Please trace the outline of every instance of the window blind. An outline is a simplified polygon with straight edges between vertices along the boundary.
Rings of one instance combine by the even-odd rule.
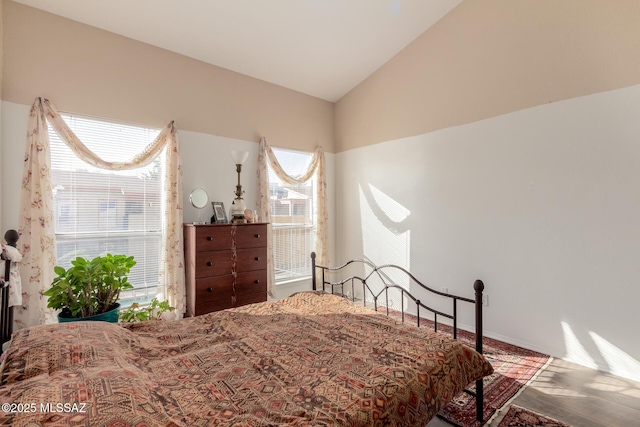
[[[97,168],[80,160],[49,125],[51,160],[51,176],[58,265],[67,268],[72,260],[79,256],[90,258],[107,253],[133,256],[137,263],[130,272],[129,280],[136,288],[121,296],[121,304],[126,305],[128,299],[143,302],[155,296],[158,291],[160,255],[163,224],[163,212],[162,195],[164,156],[160,155],[156,160],[146,167],[127,171],[110,171]],[[156,138],[160,130],[66,114],[60,114],[76,136],[90,149],[106,161],[123,161],[131,158]]]
[[[273,238],[274,264],[277,283],[309,277],[311,268],[309,255],[314,250],[316,237],[316,193],[315,189],[316,183],[315,175],[307,182],[297,185],[284,184],[268,164],[270,201],[270,209]],[[307,169],[313,154],[303,152],[273,148],[273,151],[285,172],[292,177],[302,175]]]

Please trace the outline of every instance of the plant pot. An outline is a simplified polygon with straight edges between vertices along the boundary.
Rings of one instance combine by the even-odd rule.
[[[120,305],[119,303],[116,303],[111,310],[104,313],[82,318],[78,318],[70,317],[69,313],[64,311],[58,314],[58,319],[59,323],[69,322],[84,321],[104,321],[112,323],[117,323]]]

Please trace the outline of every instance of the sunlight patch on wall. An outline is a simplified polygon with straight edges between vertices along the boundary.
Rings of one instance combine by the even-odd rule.
[[[410,270],[410,232],[406,224],[411,212],[405,207],[386,194],[370,184],[361,184],[359,188],[360,208],[363,245],[363,255],[377,265],[388,264],[394,264]],[[388,277],[387,280],[403,287],[408,290],[410,285],[408,278],[403,274],[396,277]],[[399,305],[399,300],[395,305]]]
[[[565,322],[561,322],[562,329],[563,329],[566,352],[564,359],[596,370],[598,367],[593,358],[589,354],[571,328],[570,325]]]
[[[630,379],[636,381],[640,381],[640,362],[617,347],[599,335],[594,332],[588,332],[608,366],[608,372],[618,376]]]
[[[395,264],[410,269],[410,231],[402,224],[410,216],[410,211],[387,195],[370,184],[360,185],[360,206],[364,255],[375,263]]]

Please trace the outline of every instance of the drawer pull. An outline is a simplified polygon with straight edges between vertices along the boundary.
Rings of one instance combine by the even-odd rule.
[[[210,236],[207,236],[207,241],[211,241],[214,239]]]
[[[257,278],[255,281],[256,284],[259,284],[260,282],[259,278],[258,280]]]
[[[209,287],[207,288],[207,292],[213,292],[213,288]]]
[[[256,238],[260,238],[260,234],[256,234],[255,237]]]
[[[205,264],[210,267],[214,264],[210,261],[209,261]]]
[[[255,257],[255,261],[259,261],[261,259],[259,257]]]

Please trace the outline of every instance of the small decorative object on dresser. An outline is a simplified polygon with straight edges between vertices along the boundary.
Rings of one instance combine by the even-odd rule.
[[[221,224],[227,223],[227,219],[225,210],[223,202],[212,202],[213,211],[213,215],[211,219],[211,223],[214,224],[214,223]]]
[[[203,188],[197,188],[191,191],[190,197],[190,201],[192,206],[198,210],[198,221],[194,221],[194,224],[206,224],[206,221],[202,221],[200,217],[203,208],[207,205],[208,201],[208,194]]]
[[[255,224],[214,224],[204,225],[184,224],[185,265],[186,281],[187,316],[195,316],[211,312],[267,300],[267,223],[257,223]]]

